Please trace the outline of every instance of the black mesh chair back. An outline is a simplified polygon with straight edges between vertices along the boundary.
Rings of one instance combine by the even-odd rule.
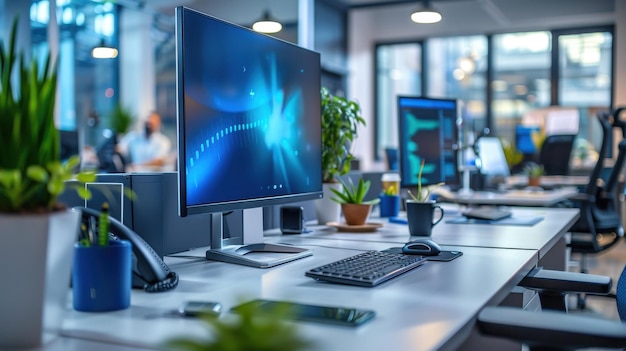
[[[550,135],[544,141],[540,151],[539,163],[541,163],[544,167],[544,171],[546,175],[569,175],[569,169],[570,159],[576,135]]]
[[[613,117],[622,110],[618,110],[613,114],[606,112],[598,115],[598,119],[602,127],[603,139],[599,154],[599,159],[592,172],[588,183],[583,193],[573,199],[574,206],[580,208],[580,217],[570,230],[572,239],[568,245],[573,253],[581,253],[580,272],[587,273],[586,255],[600,253],[612,247],[618,243],[624,234],[616,193],[619,176],[622,170],[626,156],[626,139],[620,142],[618,148],[619,152],[615,163],[608,176],[603,177],[604,160],[610,147],[611,136],[614,128],[620,128],[625,133],[624,125]],[[585,298],[579,295],[578,308],[585,308]]]

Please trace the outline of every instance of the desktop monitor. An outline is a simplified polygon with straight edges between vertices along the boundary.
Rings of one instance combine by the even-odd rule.
[[[480,172],[482,175],[493,176],[501,176],[506,177],[510,176],[510,170],[505,155],[500,139],[496,137],[482,137],[478,139],[476,147],[478,153],[479,167]]]
[[[321,146],[321,88],[320,55],[315,52],[184,7],[176,7],[178,167],[179,177],[179,214],[183,216],[212,213],[211,247],[206,258],[258,267],[269,267],[311,254],[310,250],[287,246],[263,244],[261,207],[322,198]],[[239,238],[242,245],[229,245],[237,240],[223,237],[223,217],[232,211],[244,209],[243,238]]]
[[[401,187],[406,188],[417,187],[420,168],[423,160],[425,165],[422,174],[422,186],[433,185],[442,182],[454,187],[459,185],[457,147],[458,139],[457,116],[458,118],[457,101],[452,99],[436,99],[423,97],[399,96],[397,101],[398,105],[399,127],[399,164],[401,179]]]

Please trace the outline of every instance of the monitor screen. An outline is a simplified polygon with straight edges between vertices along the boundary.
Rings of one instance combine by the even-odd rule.
[[[494,176],[496,175],[509,177],[510,171],[500,139],[496,137],[480,137],[477,142],[476,148],[478,152],[479,165],[480,173],[484,175],[489,175]]]
[[[211,248],[205,256],[210,259],[264,268],[283,263],[312,254],[311,250],[263,243],[261,206],[276,205],[322,197],[321,138],[321,79],[320,54],[298,46],[204,14],[184,7],[176,7],[177,94],[178,169],[179,177],[179,212],[181,216],[211,213]],[[235,210],[244,210],[243,234],[236,238],[226,234],[224,216]]]
[[[457,159],[457,150],[458,136],[457,121],[458,113],[456,100],[450,99],[436,99],[421,97],[398,96],[399,134],[399,148],[401,184],[403,188],[417,187],[418,183],[418,177],[422,161],[424,161],[424,168],[422,174],[422,187],[443,182],[447,185],[458,186],[459,182]]]
[[[322,193],[321,146],[320,54],[186,8],[180,8],[178,18],[178,156],[181,191],[180,197],[181,215],[211,212],[220,212],[316,198],[320,198]]]

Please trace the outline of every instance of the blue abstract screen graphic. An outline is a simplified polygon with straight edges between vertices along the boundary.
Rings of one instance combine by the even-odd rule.
[[[184,10],[179,30],[178,85],[179,165],[182,199],[191,214],[194,207],[212,206],[211,212],[253,207],[275,203],[302,200],[301,196],[318,197],[321,190],[321,145],[320,58],[318,53],[297,46],[191,10]]]
[[[458,140],[457,121],[457,100],[445,99],[434,99],[421,97],[399,96],[398,101],[400,166],[401,186],[405,188],[416,187],[418,183],[418,178],[421,165],[424,161],[424,166],[422,174],[422,186],[426,186],[444,182],[448,185],[459,185],[457,166],[457,152],[456,148]]]

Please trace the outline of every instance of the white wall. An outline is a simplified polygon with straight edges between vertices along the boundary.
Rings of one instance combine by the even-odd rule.
[[[626,0],[608,0],[615,1],[616,12],[606,11],[607,1],[601,7],[594,1],[566,1],[544,0],[544,2],[553,5],[542,12],[528,1],[508,2],[510,12],[505,13],[495,6],[493,0],[480,0],[476,1],[463,1],[437,2],[437,8],[445,17],[441,23],[430,25],[419,25],[411,22],[409,17],[415,8],[414,4],[393,6],[389,8],[368,8],[353,10],[349,13],[348,46],[349,61],[348,98],[356,100],[361,104],[363,115],[367,122],[367,127],[359,132],[359,137],[353,152],[361,161],[361,167],[365,170],[385,169],[383,162],[375,163],[373,153],[375,108],[374,75],[374,49],[376,43],[395,42],[442,36],[484,34],[579,27],[598,25],[616,24],[615,42],[617,54],[615,60],[615,77],[622,77],[626,77]],[[626,82],[623,78],[614,84],[616,104],[626,104]],[[580,7],[574,11],[558,10],[567,5]],[[513,9],[512,4],[527,6]],[[537,15],[522,15],[526,11]],[[588,11],[594,6],[599,11]]]

